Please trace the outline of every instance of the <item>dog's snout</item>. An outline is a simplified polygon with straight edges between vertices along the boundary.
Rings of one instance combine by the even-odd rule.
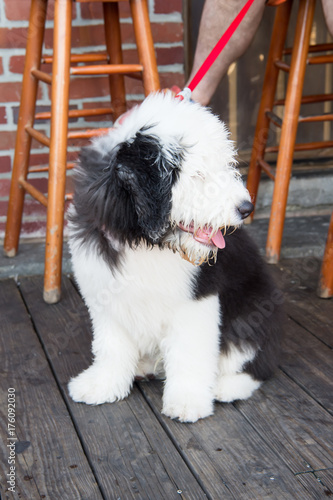
[[[240,214],[242,219],[244,219],[246,218],[252,213],[254,209],[254,205],[250,202],[249,201],[245,201],[238,207],[238,211]]]

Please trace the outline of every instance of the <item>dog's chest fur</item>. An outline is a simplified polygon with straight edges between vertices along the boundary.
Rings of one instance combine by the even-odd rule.
[[[93,298],[97,308],[109,308],[110,315],[127,328],[128,332],[142,342],[144,336],[147,341],[161,339],[167,332],[168,327],[176,313],[190,315],[190,309],[198,304],[193,292],[197,274],[199,270],[168,249],[161,250],[156,247],[150,249],[138,247],[134,251],[128,248],[123,251],[118,268],[112,271],[106,263],[92,254],[90,256],[84,255],[84,262],[80,263],[76,258],[76,265],[81,266],[81,285],[86,291],[89,286],[89,292]],[[86,283],[82,283],[82,266],[86,269]],[[97,289],[91,281],[91,272],[98,278],[93,283],[99,283]]]

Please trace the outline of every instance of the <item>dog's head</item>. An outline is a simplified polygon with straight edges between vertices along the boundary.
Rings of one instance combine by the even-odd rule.
[[[90,231],[101,231],[114,241],[133,245],[144,241],[150,244],[167,245],[187,256],[191,262],[206,260],[225,244],[221,231],[231,226],[238,226],[252,210],[250,198],[235,167],[234,147],[222,122],[207,109],[193,103],[175,100],[170,94],[153,94],[133,110],[126,120],[107,135],[96,140],[92,146],[83,150],[77,176],[75,202],[78,217]]]

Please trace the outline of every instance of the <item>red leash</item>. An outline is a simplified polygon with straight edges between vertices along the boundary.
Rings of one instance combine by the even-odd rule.
[[[186,89],[192,92],[210,68],[224,48],[240,24],[252,4],[254,0],[247,0],[246,3],[233,21],[222,36],[206,59],[201,66],[187,87],[180,93],[175,97],[177,98],[184,99],[183,91],[187,99],[189,93]]]

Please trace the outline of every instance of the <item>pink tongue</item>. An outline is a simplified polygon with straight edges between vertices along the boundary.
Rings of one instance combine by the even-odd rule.
[[[210,235],[211,234],[207,231],[199,229],[200,230],[197,230],[194,236],[194,239],[201,243],[209,243]],[[215,246],[221,249],[225,248],[225,241],[221,231],[219,230],[211,239]]]
[[[221,230],[220,230],[212,237],[212,241],[215,245],[217,247],[220,249],[226,248],[225,247],[225,240],[222,234]]]

